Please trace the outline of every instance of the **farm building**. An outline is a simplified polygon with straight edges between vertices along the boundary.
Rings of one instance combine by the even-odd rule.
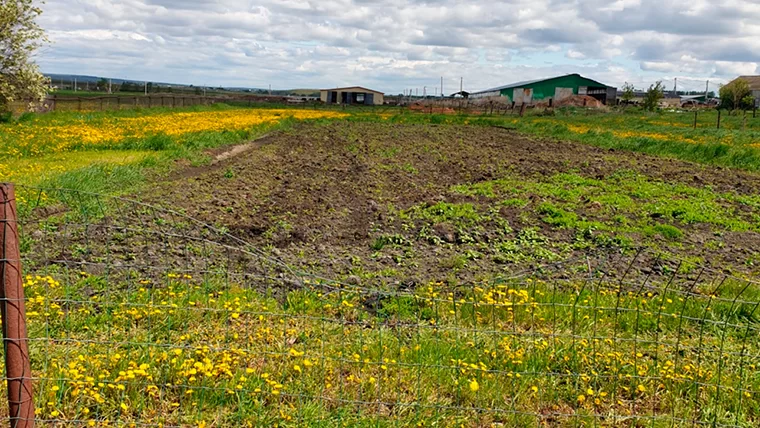
[[[755,100],[755,106],[760,107],[760,75],[756,76],[741,76],[736,79],[737,80],[741,79],[747,82],[750,90]]]
[[[384,102],[384,93],[357,86],[353,87],[349,87],[329,89],[325,89],[321,90],[321,101],[327,104],[352,104],[375,105],[382,105]]]
[[[470,98],[483,98],[499,96],[506,97],[517,105],[530,104],[535,101],[547,101],[551,99],[556,102],[577,95],[587,95],[596,99],[605,104],[611,105],[615,103],[617,94],[617,89],[577,74],[572,74],[563,76],[515,83],[471,94]]]

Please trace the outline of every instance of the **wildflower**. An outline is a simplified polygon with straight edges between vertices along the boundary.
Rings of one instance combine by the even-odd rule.
[[[469,387],[472,392],[476,392],[478,391],[480,387],[478,382],[474,379],[469,383]]]
[[[586,399],[585,395],[579,395],[577,398],[577,400],[579,404],[583,404],[586,400]]]

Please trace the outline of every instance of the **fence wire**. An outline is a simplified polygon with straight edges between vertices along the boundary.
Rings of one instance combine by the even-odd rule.
[[[523,426],[682,426],[751,427],[760,425],[760,311],[760,284],[648,251],[599,253],[518,272],[486,282],[454,285],[442,282],[410,286],[381,284],[356,286],[298,271],[225,231],[172,211],[131,200],[65,190],[19,188],[21,244],[37,425],[42,426]]]

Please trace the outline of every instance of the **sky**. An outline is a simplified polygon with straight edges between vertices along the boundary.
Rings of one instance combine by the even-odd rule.
[[[667,88],[673,88],[677,78],[679,90],[704,90],[709,79],[711,90],[739,75],[760,74],[760,0],[440,0],[214,0],[46,0],[39,22],[52,42],[39,52],[37,60],[43,72],[74,74],[212,86],[272,88],[276,89],[319,88],[359,85],[394,94],[407,90],[434,93],[443,76],[445,93],[457,92],[463,78],[465,90],[475,91],[518,81],[576,73],[619,87],[628,82],[642,89],[661,79]]]

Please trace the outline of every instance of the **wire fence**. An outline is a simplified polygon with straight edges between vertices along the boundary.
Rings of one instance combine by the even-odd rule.
[[[610,251],[518,271],[492,280],[466,284],[347,284],[292,269],[280,260],[217,227],[201,223],[180,213],[132,200],[73,191],[19,187],[18,220],[34,403],[34,421],[39,426],[596,426],[681,426],[752,427],[760,425],[760,311],[760,284],[646,250],[629,253]],[[1,415],[6,422],[19,415],[5,412]]]

